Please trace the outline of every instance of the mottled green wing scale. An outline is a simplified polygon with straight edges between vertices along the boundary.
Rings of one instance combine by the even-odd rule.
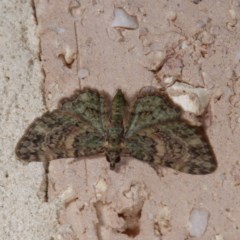
[[[137,99],[133,106],[130,119],[125,132],[125,137],[123,149],[122,151],[123,155],[129,155],[135,158],[148,163],[155,167],[162,166],[169,167],[182,172],[193,174],[207,174],[212,172],[216,169],[217,165],[216,159],[211,147],[202,127],[196,127],[192,126],[185,120],[181,118],[182,110],[177,106],[164,94],[160,92],[152,92],[147,94],[141,94]]]
[[[157,92],[143,95],[139,95],[133,106],[130,117],[129,122],[126,128],[125,137],[127,138],[133,135],[140,130],[145,128],[150,127],[157,123],[167,121],[179,119],[181,112],[180,108],[175,105],[169,100],[165,94]]]
[[[27,162],[36,161],[43,161],[43,162],[61,158],[67,158],[94,155],[103,152],[104,138],[96,131],[97,130],[84,120],[78,117],[76,114],[55,110],[55,111],[46,113],[32,123],[18,143],[16,150],[16,154],[18,158]]]
[[[216,169],[217,165],[216,159],[211,147],[202,127],[196,127],[192,126],[186,121],[181,118],[181,109],[172,103],[172,101],[163,93],[155,92],[140,94],[133,105],[125,130],[123,132],[123,121],[125,105],[124,95],[119,89],[113,100],[111,112],[112,116],[110,116],[108,97],[104,94],[99,93],[97,90],[83,89],[75,92],[71,97],[62,99],[59,104],[58,109],[52,112],[48,112],[33,122],[18,143],[16,149],[16,154],[18,158],[27,162],[36,161],[41,161],[46,162],[54,159],[87,156],[103,153],[104,152],[112,170],[116,164],[120,159],[120,154],[127,155],[148,163],[153,166],[166,166],[182,172],[193,174],[207,174],[212,172]]]
[[[81,90],[77,90],[71,97],[62,99],[59,104],[58,108],[63,111],[72,112],[78,115],[82,118],[88,122],[94,127],[103,135],[105,135],[108,121],[108,108],[110,104],[109,105],[108,98],[103,94],[99,94],[99,92],[95,90],[89,89],[85,89]]]
[[[177,121],[173,121],[162,123],[140,131],[133,136],[125,140],[125,147],[124,152],[134,157],[135,158],[148,163],[154,167],[161,166],[169,167],[179,171],[191,174],[208,174],[214,171],[217,167],[217,163],[214,154],[207,138],[202,128],[190,126],[187,122],[179,120]]]

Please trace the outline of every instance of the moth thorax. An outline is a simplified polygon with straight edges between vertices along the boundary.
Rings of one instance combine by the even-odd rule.
[[[109,130],[109,141],[112,143],[118,143],[120,142],[123,135],[123,127],[121,126],[111,126]]]
[[[121,124],[122,122],[123,116],[125,109],[126,101],[122,92],[120,91],[122,90],[118,90],[116,94],[113,99],[112,106],[112,112],[111,121],[113,125],[117,124]]]

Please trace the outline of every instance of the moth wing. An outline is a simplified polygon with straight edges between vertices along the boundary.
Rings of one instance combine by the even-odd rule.
[[[126,128],[125,135],[126,137],[130,137],[140,130],[146,128],[150,127],[158,123],[173,120],[179,119],[181,115],[181,111],[180,108],[173,104],[171,100],[163,93],[159,92],[155,92],[147,94],[139,95],[134,104],[132,108],[131,114]]]
[[[98,91],[90,89],[85,89],[81,90],[77,90],[72,96],[68,98],[64,98],[59,102],[58,109],[62,110],[63,111],[71,112],[78,115],[94,127],[103,135],[106,133],[107,126],[106,125],[108,118],[108,108],[110,104],[109,103],[107,96],[99,93]]]
[[[42,116],[36,119],[29,127],[18,143],[15,151],[18,158],[27,162],[36,161],[49,161],[54,159],[87,156],[103,152],[104,139],[94,127],[74,114],[70,114],[56,109],[55,111],[46,113]]]
[[[172,168],[181,172],[192,174],[208,174],[213,172],[217,167],[216,159],[212,149],[202,127],[195,127],[182,120],[183,121],[178,121],[166,122],[144,130],[140,131],[132,137],[125,139],[125,146],[123,150],[123,154],[129,155],[142,161],[147,162],[155,167],[158,166],[163,166]]]

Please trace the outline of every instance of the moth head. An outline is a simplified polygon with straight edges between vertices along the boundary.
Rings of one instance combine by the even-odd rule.
[[[120,162],[121,158],[120,160],[120,152],[116,151],[108,151],[106,154],[106,158],[107,160],[110,164],[110,169],[112,170],[116,169],[115,168],[116,163]]]

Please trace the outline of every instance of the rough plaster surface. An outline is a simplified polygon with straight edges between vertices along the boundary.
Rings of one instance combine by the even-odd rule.
[[[148,239],[177,240],[193,239],[189,234],[188,223],[192,209],[206,209],[209,213],[208,225],[204,234],[196,239],[227,240],[238,240],[240,235],[240,166],[239,155],[240,113],[239,109],[240,97],[240,79],[239,20],[240,2],[236,0],[228,1],[156,1],[152,0],[146,1],[75,1],[59,1],[35,0],[32,5],[30,1],[13,2],[1,1],[0,6],[1,17],[0,24],[0,56],[1,126],[0,215],[0,229],[1,239],[32,239],[36,240],[57,239],[71,240],[80,239],[135,239],[139,240]],[[164,169],[158,174],[148,166],[134,159],[124,159],[117,172],[110,171],[106,160],[102,157],[77,161],[63,159],[50,163],[48,178],[48,202],[43,202],[46,190],[45,173],[40,163],[32,163],[26,166],[16,161],[13,150],[18,139],[31,121],[47,109],[54,109],[59,99],[70,94],[77,88],[87,86],[106,91],[113,95],[117,87],[122,88],[128,96],[132,96],[143,86],[169,87],[177,80],[195,87],[206,89],[210,98],[205,119],[205,125],[219,164],[217,171],[209,176],[193,176],[175,172],[170,169]],[[116,29],[111,26],[114,16],[114,8],[123,8],[129,15],[137,17],[139,26],[136,30]]]
[[[13,2],[5,0],[0,3],[0,76],[0,127],[1,131],[0,144],[0,229],[0,239],[9,239],[13,240],[22,239],[29,240],[37,239],[41,240],[48,239],[55,233],[57,224],[56,213],[57,209],[54,204],[44,202],[42,197],[39,198],[42,194],[39,190],[43,177],[43,169],[41,165],[35,163],[25,166],[16,160],[14,153],[15,144],[29,123],[38,115],[45,110],[41,89],[44,78],[41,69],[41,64],[39,60],[39,40],[36,33],[36,25],[30,1],[15,1]]]

